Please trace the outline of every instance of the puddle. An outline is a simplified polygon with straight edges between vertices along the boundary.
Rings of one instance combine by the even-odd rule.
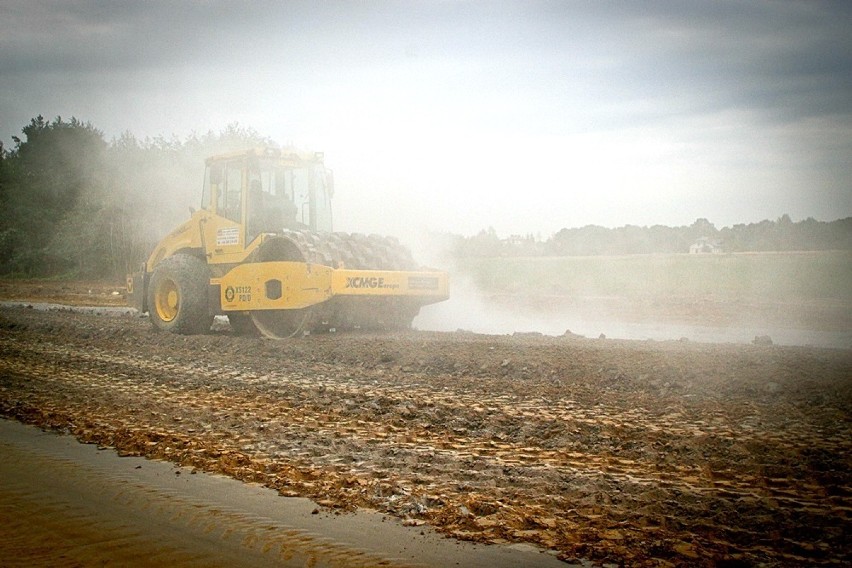
[[[4,566],[53,566],[57,565],[100,566],[105,564],[151,566],[280,566],[345,567],[402,566],[461,566],[506,567],[519,566],[566,567],[552,555],[527,545],[487,546],[446,539],[425,526],[405,528],[399,520],[368,511],[338,515],[318,507],[308,499],[282,497],[272,490],[217,475],[198,473],[169,463],[117,455],[114,451],[76,442],[72,437],[50,433],[12,421],[0,419],[0,523],[3,527],[0,554]]]

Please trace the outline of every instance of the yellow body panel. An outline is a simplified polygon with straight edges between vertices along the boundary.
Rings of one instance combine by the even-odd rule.
[[[259,309],[300,309],[325,301],[331,297],[331,268],[296,262],[267,262],[242,264],[232,269],[218,281],[220,288],[220,304],[223,311],[247,311]]]
[[[220,304],[223,311],[247,311],[263,309],[300,309],[326,301],[335,296],[411,297],[416,299],[418,304],[424,305],[445,300],[449,297],[448,274],[443,272],[389,271],[335,269],[326,266],[297,262],[264,262],[243,264],[232,269],[220,279],[213,279],[211,283],[220,285]]]
[[[201,232],[203,236],[205,245],[205,252],[209,262],[224,261],[238,262],[245,257],[244,234],[243,228],[240,224],[216,215],[211,215],[201,224]]]
[[[244,226],[223,217],[213,214],[209,214],[203,223],[201,230],[206,245],[205,250],[207,261],[211,264],[223,264],[243,262],[259,245],[262,241],[263,234],[250,243],[245,243],[245,237]]]
[[[163,259],[171,256],[180,250],[191,249],[200,249],[203,247],[202,242],[202,235],[200,229],[203,218],[210,214],[205,211],[193,212],[191,219],[183,223],[161,240],[153,250],[146,263],[146,272],[151,272],[156,265]]]
[[[156,247],[146,262],[146,271],[150,272],[163,259],[183,250],[200,250],[210,264],[242,263],[262,242],[261,237],[246,245],[243,225],[204,210],[194,212],[189,220],[182,224],[163,239]]]

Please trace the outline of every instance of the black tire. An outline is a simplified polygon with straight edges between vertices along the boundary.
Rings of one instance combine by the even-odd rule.
[[[155,267],[148,288],[148,300],[149,318],[156,329],[181,334],[198,334],[208,332],[214,318],[208,308],[208,297],[209,275],[208,267],[201,259],[185,254],[177,254],[163,260]]]

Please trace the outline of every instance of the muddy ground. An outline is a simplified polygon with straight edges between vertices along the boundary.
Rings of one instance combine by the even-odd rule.
[[[101,281],[4,279],[0,278],[0,299],[7,301],[20,301],[43,302],[76,306],[93,306],[122,307],[127,305],[125,283]]]
[[[237,337],[221,324],[208,335],[187,337],[156,333],[144,318],[7,308],[0,310],[0,414],[69,433],[129,455],[144,455],[263,483],[285,495],[310,496],[324,509],[370,508],[406,519],[407,524],[427,523],[452,536],[483,542],[532,542],[556,550],[566,560],[587,558],[633,566],[749,566],[848,565],[852,473],[852,351],[813,348],[593,339],[413,332],[399,335],[331,334],[280,342]]]

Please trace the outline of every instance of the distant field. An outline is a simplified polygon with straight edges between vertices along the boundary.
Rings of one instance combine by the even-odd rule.
[[[522,295],[612,296],[625,298],[711,297],[717,300],[756,299],[785,302],[832,301],[852,304],[852,252],[830,251],[802,253],[746,253],[711,255],[670,254],[620,256],[468,259],[461,267],[461,273],[469,276],[484,293]]]

